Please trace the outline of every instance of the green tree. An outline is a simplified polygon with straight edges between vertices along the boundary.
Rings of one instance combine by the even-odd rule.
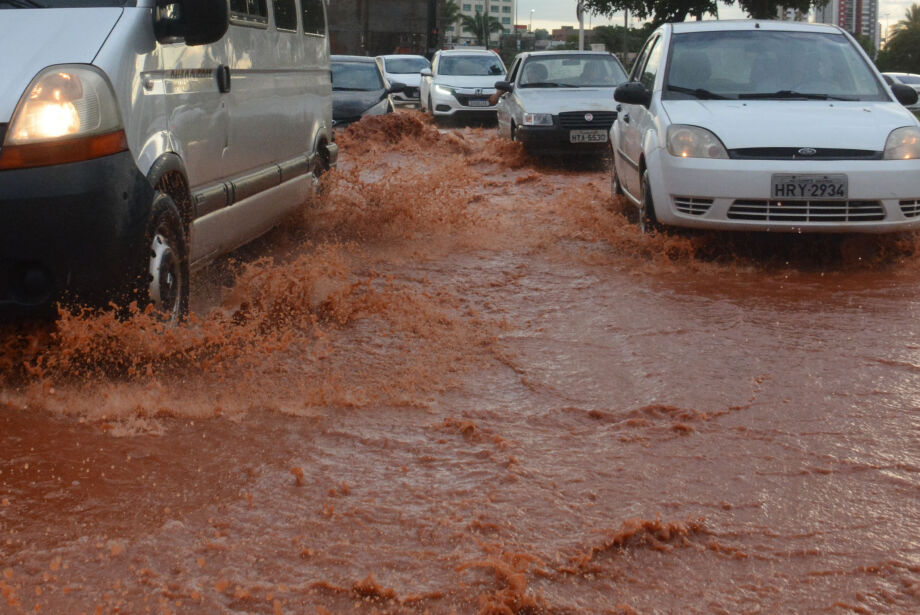
[[[893,26],[891,36],[885,47],[878,55],[876,62],[880,70],[887,72],[899,72],[920,73],[920,5],[914,4],[906,11],[905,18]]]
[[[461,16],[460,7],[452,0],[448,0],[442,5],[439,17],[440,19],[440,29],[444,31],[452,29]]]
[[[463,29],[472,33],[476,40],[476,45],[484,45],[491,37],[491,33],[498,32],[504,32],[505,28],[497,18],[480,13],[476,13],[474,16],[460,15],[460,18]]]
[[[535,40],[550,40],[550,31],[541,28],[534,31]]]
[[[627,10],[632,15],[644,20],[650,20],[654,26],[669,22],[682,22],[689,16],[700,19],[705,15],[717,15],[718,7],[716,0],[584,0],[585,9],[599,15],[611,16],[615,13]],[[758,19],[770,19],[776,17],[780,8],[789,8],[806,13],[813,7],[818,8],[823,7],[829,0],[738,0],[738,6],[752,17]],[[732,5],[735,0],[725,0],[725,4]]]
[[[874,59],[876,55],[876,50],[872,38],[867,35],[863,34],[855,35],[857,41],[867,54],[870,58]]]

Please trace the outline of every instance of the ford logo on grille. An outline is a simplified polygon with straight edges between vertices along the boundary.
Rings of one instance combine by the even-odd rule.
[[[586,113],[584,117],[585,120],[589,122],[593,121],[594,117],[593,114],[589,113]]]
[[[803,147],[798,150],[797,153],[802,156],[812,156],[816,154],[817,150],[813,148],[807,147]]]

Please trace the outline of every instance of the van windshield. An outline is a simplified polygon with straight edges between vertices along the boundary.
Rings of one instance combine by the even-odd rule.
[[[31,9],[54,8],[81,8],[104,7],[117,7],[132,6],[136,5],[136,0],[0,0],[0,10],[7,9]]]

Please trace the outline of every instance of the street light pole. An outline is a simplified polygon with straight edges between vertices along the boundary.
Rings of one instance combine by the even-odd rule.
[[[531,9],[530,12],[530,24],[529,31],[533,33],[533,18],[535,11],[535,9]]]

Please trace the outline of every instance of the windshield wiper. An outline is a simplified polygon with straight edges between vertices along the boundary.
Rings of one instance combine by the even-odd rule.
[[[534,82],[532,83],[522,84],[521,87],[524,88],[534,88],[538,87],[557,88],[571,88],[576,86],[569,84],[553,82]]]
[[[666,85],[668,90],[689,94],[699,99],[708,99],[723,100],[730,99],[730,97],[718,94],[702,88],[689,88],[680,86]]]
[[[817,100],[840,100],[844,101],[851,100],[858,100],[854,97],[842,96],[834,96],[822,93],[813,93],[801,92],[790,90],[780,90],[772,93],[744,93],[738,95],[739,99],[794,99]]]
[[[44,5],[39,3],[34,0],[0,0],[0,4],[7,4],[16,8],[48,8]]]

